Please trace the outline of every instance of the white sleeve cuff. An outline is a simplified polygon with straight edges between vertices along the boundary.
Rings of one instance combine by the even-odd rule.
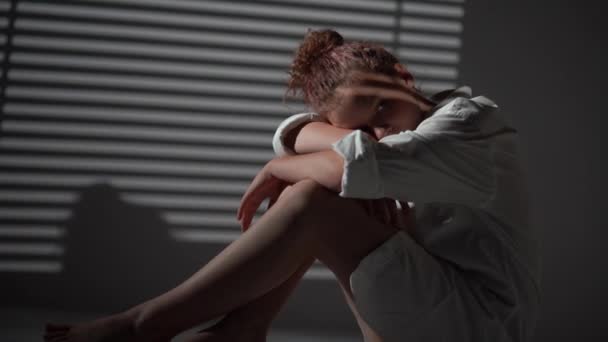
[[[383,184],[381,180],[374,150],[372,146],[376,141],[360,130],[355,130],[332,144],[332,149],[342,156],[344,159],[343,173],[341,181],[341,192],[338,194],[342,197],[359,198],[380,198],[384,197],[384,193]]]
[[[276,156],[295,155],[295,151],[291,148],[285,145],[285,141],[284,140],[287,135],[289,131],[306,122],[323,121],[323,120],[319,114],[312,112],[306,112],[292,115],[282,121],[276,130],[272,142],[274,151]]]

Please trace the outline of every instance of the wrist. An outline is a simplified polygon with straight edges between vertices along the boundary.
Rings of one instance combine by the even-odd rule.
[[[264,167],[264,172],[265,172],[271,176],[275,176],[276,174],[276,166],[277,160],[278,160],[283,157],[276,157],[267,162],[266,165]]]
[[[265,172],[270,176],[289,183],[294,183],[293,177],[294,178],[296,172],[294,172],[294,165],[290,165],[291,161],[295,161],[294,158],[296,159],[301,156],[293,155],[295,156],[289,155],[285,156],[272,158],[266,165],[265,168]]]

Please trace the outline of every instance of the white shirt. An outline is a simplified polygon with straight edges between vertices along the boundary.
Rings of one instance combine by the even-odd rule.
[[[471,98],[471,90],[468,86],[435,95],[439,103],[415,130],[408,130],[385,137],[378,141],[357,129],[331,145],[344,159],[344,171],[341,182],[342,189],[339,195],[343,197],[372,199],[386,197],[415,203],[416,209],[416,226],[411,233],[412,238],[434,256],[457,267],[467,278],[476,290],[480,303],[500,321],[514,341],[527,341],[531,339],[536,325],[540,298],[540,257],[536,233],[530,223],[527,186],[520,162],[517,147],[517,132],[489,98],[481,96]],[[279,125],[273,140],[274,152],[279,156],[296,154],[283,141],[289,130],[307,121],[322,121],[317,113],[301,113],[290,116]]]

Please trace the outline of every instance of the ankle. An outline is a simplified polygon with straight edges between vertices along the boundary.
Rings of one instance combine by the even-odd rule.
[[[146,303],[142,303],[122,313],[123,317],[127,320],[130,321],[133,333],[137,342],[142,341],[169,341],[174,336],[166,336],[165,332],[159,330],[160,327],[151,320],[150,314],[149,310],[146,310]]]
[[[124,326],[128,328],[131,334],[136,337],[138,336],[137,329],[137,322],[139,315],[140,311],[138,307],[135,307],[119,313],[115,315],[116,320],[121,321]]]

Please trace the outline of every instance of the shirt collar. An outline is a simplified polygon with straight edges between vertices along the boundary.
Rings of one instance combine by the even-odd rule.
[[[462,86],[457,88],[444,90],[437,93],[431,96],[431,100],[437,104],[430,110],[431,113],[435,111],[449,102],[454,98],[458,97],[462,97],[471,98],[472,94],[472,89],[468,86]]]
[[[455,98],[460,97],[471,99],[477,103],[486,107],[493,111],[499,107],[491,100],[483,96],[478,96],[472,99],[472,89],[468,86],[461,86],[457,88],[441,91],[431,96],[431,98],[436,104],[428,113],[427,118],[433,115],[437,111]],[[482,131],[489,134],[494,134],[508,131],[509,132],[518,132],[513,126],[510,118],[503,114],[491,115],[491,119],[486,119],[481,122],[480,125]]]

